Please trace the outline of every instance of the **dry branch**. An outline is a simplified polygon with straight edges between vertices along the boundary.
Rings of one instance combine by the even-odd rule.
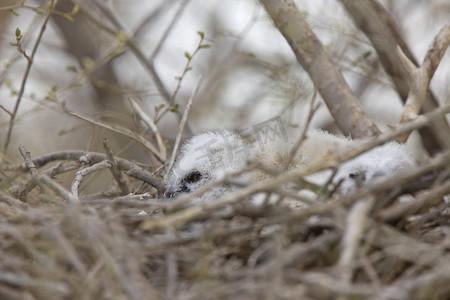
[[[31,158],[30,154],[22,145],[19,150],[25,161],[25,163],[31,174],[36,183],[42,188],[46,186],[54,191],[69,203],[78,203],[78,198],[74,195],[69,192],[60,185],[52,180],[47,176],[45,174],[41,174],[37,169]]]
[[[41,26],[36,40],[30,55],[28,57],[24,52],[24,54],[27,59],[27,64],[22,81],[20,89],[18,93],[17,98],[12,115],[10,117],[9,125],[5,142],[4,149],[7,149],[10,141],[15,119],[17,116],[20,104],[25,91],[27,81],[34,59],[36,53],[41,41],[47,25],[49,21],[53,11],[56,0],[51,0],[48,7],[48,11],[46,17],[43,22]]]
[[[111,150],[109,146],[109,141],[104,139],[103,146],[109,162],[111,166],[110,169],[114,178],[116,182],[123,194],[127,195],[130,191],[126,178],[123,175],[117,165],[115,159]]]
[[[411,88],[400,118],[400,124],[410,121],[417,116],[425,100],[431,79],[435,72],[440,62],[450,43],[450,25],[445,25],[440,31],[435,38],[427,53],[421,66],[418,68],[414,65],[402,51],[401,48],[398,48],[398,53],[410,77],[409,82]],[[402,142],[406,142],[408,135],[402,138]],[[440,128],[444,130],[447,128]],[[450,140],[448,144],[450,147]]]
[[[275,25],[287,40],[296,56],[298,61],[308,73],[311,79],[323,98],[338,126],[345,135],[359,138],[375,136],[380,133],[375,124],[368,118],[359,105],[357,100],[350,89],[342,75],[337,69],[325,51],[322,45],[306,21],[304,15],[297,8],[292,0],[260,0],[274,22]]]
[[[392,79],[397,91],[403,100],[406,101],[410,90],[410,75],[404,67],[402,61],[397,53],[397,45],[402,51],[415,66],[419,65],[408,46],[399,33],[398,27],[387,11],[375,0],[361,0],[357,1],[347,0],[341,0],[344,6],[351,16],[359,29],[363,32],[370,41],[377,53],[384,70]],[[445,118],[441,116],[437,118],[430,124],[431,128],[425,127],[420,130],[420,133],[425,145],[429,152],[435,153],[442,149],[449,149],[450,133],[449,126]],[[423,112],[427,112],[432,110],[440,105],[431,91],[427,91],[427,99],[423,107]]]
[[[33,162],[37,168],[39,168],[49,163],[62,160],[67,161],[78,161],[85,164],[91,165],[108,159],[105,154],[85,151],[77,150],[69,151],[53,152],[33,159]],[[149,172],[141,168],[134,163],[122,158],[117,157],[115,160],[120,170],[126,172],[130,176],[143,181],[156,188],[160,192],[164,192],[164,184],[160,178]],[[17,167],[11,167],[8,169],[18,169],[16,168],[27,169],[26,165],[22,165]]]

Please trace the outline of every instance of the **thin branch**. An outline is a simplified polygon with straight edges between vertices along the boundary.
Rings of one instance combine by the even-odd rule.
[[[397,48],[398,54],[410,76],[410,86],[411,86],[408,97],[404,106],[400,120],[400,124],[407,122],[416,117],[421,109],[423,104],[424,103],[431,79],[435,72],[440,62],[450,43],[450,25],[446,24],[438,33],[428,51],[421,66],[417,69],[415,66],[402,51],[400,47]],[[405,142],[410,135],[406,135],[401,138],[401,142]]]
[[[33,160],[34,165],[39,168],[53,161],[66,160],[81,161],[82,163],[91,165],[108,159],[104,153],[91,152],[79,150],[67,151],[53,152],[34,159]],[[160,192],[164,192],[164,183],[155,175],[141,168],[134,163],[122,158],[115,157],[115,160],[120,170],[126,172],[130,176],[141,180],[149,184],[154,187]],[[3,168],[4,170],[27,169],[27,165],[20,165],[18,166],[11,166],[7,168]]]
[[[361,30],[371,42],[385,71],[391,78],[400,97],[406,102],[411,87],[409,75],[397,52],[396,47],[399,46],[411,62],[418,67],[418,63],[411,51],[399,32],[398,27],[393,19],[385,8],[375,0],[340,0],[353,19],[359,30]],[[443,149],[449,148],[450,134],[449,125],[447,121],[444,117],[439,117],[432,121],[429,127],[420,128],[419,132],[426,148],[430,153],[434,154]],[[427,99],[423,106],[423,113],[431,111],[439,106],[439,102],[430,89],[427,93]]]
[[[111,150],[109,144],[109,142],[106,138],[103,143],[103,147],[104,149],[109,162],[111,165],[110,169],[114,178],[120,189],[125,195],[129,194],[130,190],[126,179],[123,175],[118,167],[113,154]]]
[[[275,25],[280,31],[288,42],[296,56],[298,61],[308,73],[315,86],[316,86],[323,98],[338,126],[344,134],[356,138],[375,136],[380,133],[377,127],[364,112],[359,105],[356,99],[342,75],[337,69],[333,63],[319,40],[311,29],[305,19],[305,15],[298,10],[293,0],[260,0],[273,20]]]
[[[131,106],[134,110],[149,128],[151,129],[155,136],[157,141],[159,152],[160,157],[165,161],[167,157],[166,148],[166,147],[159,131],[159,130],[156,125],[151,118],[150,119],[147,115],[139,105],[135,99],[131,97],[128,97],[128,100]]]
[[[143,145],[145,147],[153,154],[158,161],[163,163],[164,159],[154,145],[150,143],[147,139],[137,133],[132,131],[125,127],[115,124],[111,124],[104,122],[98,121],[90,118],[68,110],[67,108],[63,107],[64,110],[70,115],[78,118],[98,126],[121,134],[127,136]]]
[[[316,95],[317,95],[317,91],[315,88],[311,101],[308,116],[302,131],[299,138],[294,145],[290,151],[288,158],[286,160],[284,168],[283,166],[283,171],[289,170],[288,169],[290,164],[296,155],[301,145],[302,145],[304,141],[307,137],[307,131],[308,131],[313,118],[320,106],[320,103],[319,103],[315,105]]]
[[[38,171],[36,166],[31,158],[30,153],[22,146],[20,146],[19,149],[20,152],[25,161],[25,163],[35,181],[40,185],[43,186],[43,185],[47,186],[55,192],[69,203],[78,203],[78,198],[74,195],[67,191],[61,186],[55,182],[50,179],[49,177],[44,174],[42,174]]]
[[[79,187],[84,177],[90,174],[97,172],[106,168],[111,168],[111,163],[107,160],[105,160],[85,168],[76,172],[74,179],[71,186],[71,192],[77,197],[79,197],[79,192],[78,194]]]
[[[355,261],[357,257],[359,245],[363,237],[366,232],[367,220],[369,216],[369,212],[373,206],[376,199],[374,196],[369,196],[363,199],[362,199],[354,204],[347,216],[346,227],[342,241],[342,249],[338,263],[343,269],[341,274],[341,278],[343,282],[350,284],[354,273],[353,266],[355,265]]]
[[[170,95],[165,87],[156,71],[156,70],[152,61],[148,61],[139,47],[136,43],[127,32],[125,28],[126,28],[112,10],[96,1],[91,2],[101,11],[114,26],[117,32],[122,32],[126,34],[125,39],[126,44],[143,66],[150,74],[158,90],[162,96],[165,101],[170,105]]]
[[[184,113],[181,121],[179,127],[172,153],[170,161],[168,167],[166,175],[166,178],[172,169],[178,150],[185,124],[186,124],[187,120],[193,101],[196,96],[201,84],[202,80],[202,76],[199,76],[199,77],[195,85],[190,98],[189,99]]]
[[[44,32],[52,14],[55,3],[56,0],[51,0],[46,18],[41,26],[38,36],[27,61],[27,65],[22,81],[21,85],[13,111],[9,123],[6,140],[4,145],[4,149],[8,149],[7,148],[10,142],[12,132],[14,124],[14,121],[17,116],[18,111],[23,95],[25,91],[26,84],[34,59],[36,53],[42,39]]]

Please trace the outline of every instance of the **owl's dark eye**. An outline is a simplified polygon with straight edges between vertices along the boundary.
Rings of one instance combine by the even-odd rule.
[[[201,180],[203,176],[202,175],[199,171],[193,171],[186,175],[185,179],[185,182],[189,183],[193,183],[197,182]]]
[[[353,171],[348,174],[349,178],[354,179],[352,180],[356,180],[360,175],[360,172],[358,171]]]

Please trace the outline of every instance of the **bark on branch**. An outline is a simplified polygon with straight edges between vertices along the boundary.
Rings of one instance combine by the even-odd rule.
[[[274,22],[275,26],[279,29],[290,45],[296,56],[298,61],[308,73],[324,100],[335,120],[337,125],[345,135],[350,135],[356,138],[375,136],[379,134],[379,131],[375,124],[368,118],[359,105],[355,97],[341,74],[334,65],[318,39],[307,23],[304,16],[297,8],[292,0],[260,0]]]
[[[418,63],[415,59],[411,51],[399,33],[395,22],[385,9],[376,0],[340,0],[352,18],[359,30],[363,32],[369,40],[377,53],[384,70],[391,78],[400,96],[405,102],[408,96],[410,88],[408,81],[409,75],[397,53],[397,45],[401,48],[403,52],[414,65],[418,67]],[[450,140],[450,133],[449,126],[445,118],[442,116],[433,120],[429,127],[425,127],[419,130],[425,146],[430,153],[435,153],[443,149],[448,148],[448,144]],[[423,106],[422,112],[427,112],[432,110],[439,106],[438,102],[432,92],[427,90],[427,99]]]

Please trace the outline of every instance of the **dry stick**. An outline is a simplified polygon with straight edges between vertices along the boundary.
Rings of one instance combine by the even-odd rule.
[[[31,179],[23,181],[16,185],[11,187],[9,190],[10,193],[14,195],[22,201],[26,201],[26,196],[36,185],[32,177]],[[72,162],[67,162],[63,163],[59,163],[55,166],[43,171],[42,173],[52,178],[56,175],[59,174],[68,172],[79,168],[80,164]]]
[[[33,63],[34,57],[36,53],[44,32],[52,14],[55,0],[51,0],[48,13],[40,29],[38,36],[34,45],[31,54],[27,58],[27,64],[25,72],[22,81],[21,85],[14,108],[12,115],[10,119],[7,134],[6,141],[4,145],[4,149],[8,149],[7,148],[9,144],[15,119],[17,115],[18,111],[25,89],[27,80]]]
[[[1,201],[9,205],[10,206],[17,208],[26,209],[28,208],[28,205],[17,199],[12,197],[11,196],[6,194],[1,191],[0,192],[0,201]]]
[[[176,248],[172,248],[167,251],[165,257],[167,273],[166,294],[167,299],[174,299],[175,295],[176,285],[178,277],[178,268],[176,252]],[[174,228],[170,226],[166,228],[166,235],[169,239],[175,237],[175,233]]]
[[[166,1],[162,1],[156,9],[155,9],[142,20],[139,25],[136,26],[133,33],[133,37],[139,40],[143,38],[141,34],[143,35],[147,33],[150,25],[155,22],[158,18],[158,17],[162,15],[167,11],[171,9],[172,5],[176,2],[178,2],[178,0],[168,0]],[[167,34],[168,36],[168,31],[166,30],[163,35],[165,38]],[[189,1],[183,1],[180,5],[184,5]],[[161,41],[160,42],[156,48],[160,47]]]
[[[91,2],[105,15],[108,20],[112,23],[116,30],[115,35],[119,32],[125,32],[127,37],[126,44],[136,57],[143,66],[146,71],[149,72],[158,90],[161,94],[166,102],[170,105],[170,95],[167,90],[164,86],[160,78],[155,69],[154,65],[152,61],[148,61],[133,39],[128,34],[125,29],[126,27],[121,23],[119,19],[112,10],[97,2],[97,1]]]
[[[111,124],[104,122],[98,121],[85,116],[80,115],[74,112],[70,111],[66,108],[63,109],[70,115],[88,122],[95,125],[102,127],[126,136],[138,142],[148,149],[155,157],[159,162],[164,163],[164,159],[159,152],[152,143],[142,136],[122,126],[115,124]]]
[[[144,122],[152,131],[154,134],[156,138],[159,150],[159,153],[161,157],[165,161],[167,156],[166,151],[166,147],[159,131],[159,130],[156,125],[151,118],[149,118],[142,108],[139,105],[135,99],[131,97],[127,97],[130,104],[135,111]]]
[[[342,241],[342,249],[338,263],[343,269],[341,273],[341,278],[343,282],[350,284],[354,274],[353,266],[357,265],[354,262],[358,253],[359,244],[366,232],[367,220],[369,216],[369,212],[373,206],[376,199],[374,196],[369,196],[354,204],[347,216],[346,227]]]
[[[109,142],[106,138],[103,143],[103,147],[107,156],[109,162],[110,162],[111,166],[110,170],[111,170],[113,177],[118,185],[123,194],[127,195],[130,191],[126,178],[127,177],[124,177],[117,165],[113,154],[111,150],[109,144]]]
[[[402,51],[401,47],[397,47],[398,54],[410,76],[410,84],[411,88],[400,119],[400,124],[410,121],[417,116],[426,98],[426,96],[430,82],[440,62],[450,43],[450,25],[446,24],[438,33],[428,51],[421,66],[418,69],[408,58]],[[406,142],[409,136],[409,134],[399,138],[399,142]]]
[[[60,185],[53,181],[46,175],[40,173],[35,165],[32,160],[29,152],[22,146],[20,146],[19,149],[20,152],[25,161],[25,163],[29,170],[32,176],[37,183],[43,186],[47,186],[55,192],[69,203],[78,203],[78,198],[66,190]]]
[[[406,300],[410,299],[423,300],[427,300],[434,296],[437,299],[447,299],[450,295],[450,287],[448,283],[450,280],[450,268],[448,267],[450,260],[437,266],[431,269],[427,269],[423,274],[401,281],[396,284],[387,286],[382,293],[378,294],[378,299],[399,299]]]
[[[377,214],[377,219],[383,222],[395,222],[406,217],[417,213],[418,211],[437,205],[442,202],[440,197],[449,193],[450,193],[450,181],[448,181],[424,193],[417,196],[415,200],[410,202],[402,202],[380,211]]]
[[[302,177],[308,174],[314,173],[337,165],[342,162],[351,158],[376,146],[383,144],[404,133],[424,126],[431,122],[434,117],[450,112],[450,105],[446,105],[428,114],[419,116],[415,119],[390,133],[386,133],[372,140],[362,143],[356,147],[349,150],[343,154],[326,157],[323,161],[312,165],[307,168],[284,173],[277,177],[254,184],[226,195],[214,201],[200,205],[193,206],[165,217],[146,220],[139,227],[144,230],[165,227],[169,225],[180,226],[198,217],[203,216],[214,210],[236,202],[245,197],[260,191],[266,191],[277,187],[285,183]],[[391,187],[392,183],[396,183],[394,178],[404,179],[403,177],[395,175],[381,184],[370,184],[371,190],[367,187],[361,191],[349,197],[342,197],[333,202],[315,206],[302,212],[297,214],[293,214],[292,219],[300,218],[330,210],[343,204],[350,204],[362,197],[376,190],[382,190]],[[450,160],[450,154],[448,154],[430,160],[427,172],[439,165]],[[418,168],[419,174],[425,172],[422,168]],[[189,193],[186,197],[192,196]],[[410,179],[407,175],[404,177]]]
[[[287,40],[296,56],[298,61],[308,73],[312,81],[319,91],[339,127],[345,135],[360,138],[374,136],[378,135],[380,132],[376,126],[362,110],[342,75],[336,68],[316,36],[307,23],[304,15],[297,8],[292,0],[260,0],[273,20],[276,26]]]
[[[396,51],[397,44],[409,59],[412,63],[413,62],[417,67],[418,63],[408,46],[401,36],[394,21],[384,7],[375,0],[340,0],[353,19],[359,30],[361,30],[371,42],[385,71],[391,78],[401,98],[406,101],[410,90],[409,75]],[[450,132],[447,120],[442,116],[430,122],[430,127],[425,127],[420,130],[421,137],[428,151],[434,153],[442,149],[450,148]],[[428,91],[426,100],[423,106],[423,112],[428,112],[440,106],[439,102],[433,94],[432,91]]]
[[[185,124],[186,124],[187,120],[193,101],[196,96],[202,81],[202,76],[200,75],[195,85],[190,98],[189,99],[187,104],[181,121],[179,127],[172,153],[170,161],[168,166],[166,175],[165,177],[166,179],[173,167],[174,163],[178,150]]]
[[[71,186],[71,191],[74,196],[79,197],[79,192],[78,194],[79,187],[84,177],[95,172],[97,172],[106,168],[111,168],[111,164],[108,160],[104,160],[89,167],[87,167],[81,170],[77,171]]]
[[[295,144],[292,148],[286,161],[285,165],[282,170],[283,171],[289,170],[288,169],[290,164],[294,158],[304,141],[307,137],[307,132],[310,126],[312,120],[315,114],[319,108],[320,107],[320,103],[314,106],[315,102],[317,93],[317,89],[315,89],[311,100],[308,116],[303,129],[298,140],[297,140]]]
[[[38,168],[43,166],[48,163],[59,160],[72,160],[79,161],[86,164],[94,164],[108,159],[104,153],[91,152],[79,150],[69,150],[67,151],[62,151],[50,153],[34,159],[33,162]],[[120,170],[125,171],[127,175],[143,181],[153,186],[160,192],[164,192],[164,184],[161,179],[160,179],[153,174],[141,168],[134,163],[122,158],[115,158],[117,164]],[[19,169],[17,168],[27,169],[26,165],[21,165],[8,169]]]

